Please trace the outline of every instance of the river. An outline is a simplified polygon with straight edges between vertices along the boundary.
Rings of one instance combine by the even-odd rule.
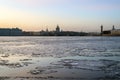
[[[120,78],[120,37],[66,37],[68,36],[62,37],[32,37],[28,36],[14,37],[9,37],[5,36],[7,37],[0,37],[0,80],[51,80],[119,80]]]

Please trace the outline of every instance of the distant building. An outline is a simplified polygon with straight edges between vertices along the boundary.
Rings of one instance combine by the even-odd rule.
[[[13,29],[9,28],[0,28],[0,36],[22,36],[22,30],[18,28],[11,28]]]
[[[40,36],[87,36],[88,34],[84,32],[78,32],[70,31],[66,31],[60,30],[60,28],[58,24],[55,31],[49,31],[47,28],[46,31],[42,31],[44,30],[40,31]]]
[[[80,32],[70,31],[64,31],[60,29],[59,25],[57,25],[56,29],[53,31],[49,31],[47,27],[46,31],[43,31],[45,30],[34,32],[36,31],[22,31],[21,29],[17,28],[0,28],[0,36],[88,36],[88,33],[84,32]]]
[[[18,28],[12,28],[11,33],[10,35],[13,36],[21,36],[22,34],[22,30]]]
[[[103,36],[120,36],[120,29],[115,29],[114,24],[112,30],[104,30],[102,33]]]
[[[60,32],[60,28],[59,25],[57,25],[56,30],[56,32]]]

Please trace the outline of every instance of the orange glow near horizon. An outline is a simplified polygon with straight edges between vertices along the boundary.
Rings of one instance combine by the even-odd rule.
[[[112,25],[114,25],[118,27],[116,28],[120,28],[119,24],[120,18],[119,13],[120,15],[120,1],[116,0],[109,0],[109,2],[104,0],[99,1],[93,0],[23,0],[0,0],[0,28],[10,28],[17,27],[23,30],[28,31],[35,31],[46,30],[47,27],[50,30],[55,30],[56,25],[59,24],[59,25],[63,30],[76,31],[99,31],[101,24],[105,26],[106,29],[111,29]]]

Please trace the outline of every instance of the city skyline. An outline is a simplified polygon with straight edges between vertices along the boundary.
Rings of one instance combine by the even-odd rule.
[[[120,23],[119,25],[120,18],[119,13],[120,15],[120,0],[99,0],[101,1],[95,0],[43,0],[23,0],[25,1],[19,0],[0,0],[0,28],[3,27],[3,28],[7,27],[9,28],[14,27],[18,27],[28,31],[32,30],[35,31],[45,30],[47,28],[51,30],[54,30],[55,27],[58,23],[62,29],[72,31],[85,31],[89,32],[94,31],[100,31],[100,25],[103,25],[105,29],[111,29],[114,24],[115,26],[115,28],[120,28]]]

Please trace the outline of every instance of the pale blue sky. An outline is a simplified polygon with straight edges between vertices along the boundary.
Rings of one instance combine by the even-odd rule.
[[[113,24],[114,26],[115,24],[116,28],[120,28],[120,0],[0,0],[0,27],[15,27],[17,26],[23,29],[24,30],[39,30],[48,28],[53,31],[57,24],[59,24],[63,30],[84,31],[100,31],[100,26],[101,24],[104,25],[105,29],[111,29]]]

